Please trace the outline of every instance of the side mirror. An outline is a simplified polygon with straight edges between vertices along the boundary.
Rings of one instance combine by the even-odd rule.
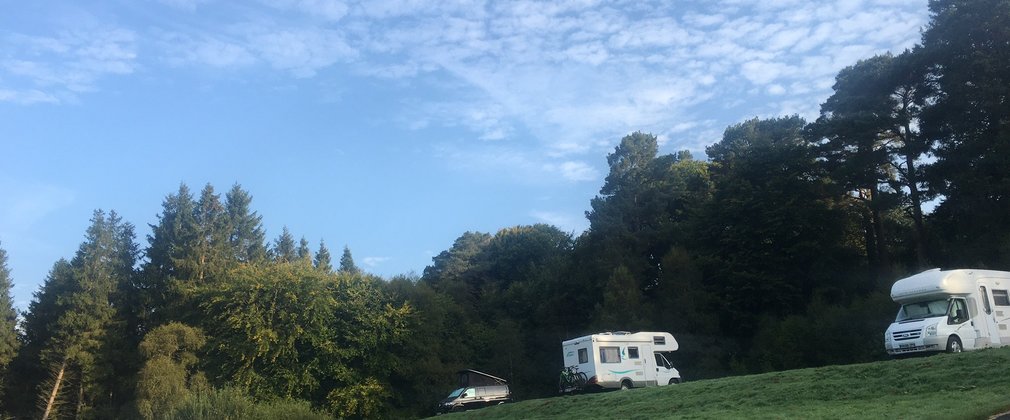
[[[468,396],[467,393],[465,393],[465,392],[461,394],[460,398],[466,398]]]

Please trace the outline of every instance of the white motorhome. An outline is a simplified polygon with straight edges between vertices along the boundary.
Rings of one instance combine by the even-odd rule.
[[[674,384],[682,381],[679,373],[663,354],[678,350],[678,343],[670,333],[662,332],[604,332],[562,341],[564,363],[566,367],[576,366],[577,371],[586,375],[586,387],[594,387],[616,389]]]
[[[926,352],[960,352],[964,350],[1005,346],[1010,342],[1010,272],[969,269],[945,270],[933,269],[899,280],[892,286],[891,295],[893,300],[901,305],[895,320],[887,329],[884,335],[885,349],[889,355],[896,356]]]

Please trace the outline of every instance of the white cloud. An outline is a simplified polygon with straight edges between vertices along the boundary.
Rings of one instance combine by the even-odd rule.
[[[563,231],[575,233],[577,235],[583,231],[588,227],[588,222],[582,214],[576,214],[560,212],[535,210],[530,212],[530,216],[540,222],[555,226]]]
[[[211,0],[156,0],[159,2],[168,6],[179,9],[191,12],[194,11],[202,4],[209,2]]]
[[[295,77],[304,78],[314,76],[318,70],[329,66],[341,60],[353,57],[357,53],[343,39],[342,35],[338,31],[319,29],[288,29],[254,34],[250,39],[250,48],[256,51],[257,55],[277,69],[290,71]]]
[[[596,181],[599,177],[599,172],[590,165],[583,162],[570,161],[566,161],[558,165],[557,168],[563,178],[572,181]]]
[[[54,95],[34,89],[20,91],[16,90],[0,89],[0,102],[10,102],[18,104],[27,105],[41,103],[58,103],[59,101]]]
[[[100,28],[65,32],[55,36],[33,36],[15,33],[0,41],[0,49],[5,49],[7,58],[0,59],[0,75],[10,75],[6,83],[21,82],[22,86],[31,84],[32,88],[7,89],[6,97],[20,103],[56,102],[59,97],[84,92],[95,91],[98,80],[108,76],[131,74],[137,68],[136,37],[134,31],[118,28]]]
[[[362,261],[364,265],[368,267],[373,268],[377,267],[383,263],[392,259],[389,257],[376,257],[365,257]]]

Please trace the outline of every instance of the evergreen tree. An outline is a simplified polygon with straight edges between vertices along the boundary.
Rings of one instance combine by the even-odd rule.
[[[923,34],[921,52],[926,66],[930,71],[927,80],[932,93],[922,117],[922,130],[927,137],[938,142],[934,153],[936,160],[928,170],[931,187],[944,198],[933,213],[934,227],[947,246],[936,254],[943,266],[1010,267],[1010,205],[1010,126],[1010,46],[1010,3],[1003,0],[932,0],[929,4],[932,19]]]
[[[196,234],[180,262],[183,266],[188,267],[193,277],[182,279],[200,283],[224,272],[231,263],[233,258],[230,240],[232,229],[229,223],[229,218],[219,196],[215,194],[212,186],[208,183],[203,190],[194,210],[193,218],[195,222]]]
[[[7,263],[7,252],[0,246],[0,379],[0,397],[7,385],[7,368],[17,353],[20,344],[17,335],[16,327],[17,321],[17,315],[11,294],[13,283]]]
[[[138,287],[138,296],[143,308],[141,320],[145,330],[171,319],[169,307],[180,303],[179,288],[174,284],[180,279],[192,279],[194,273],[186,267],[185,261],[198,235],[199,227],[194,216],[196,205],[186,184],[181,184],[176,194],[169,194],[163,202],[158,224],[150,225],[152,232],[147,238],[149,244],[145,251],[146,261],[143,265]]]
[[[57,320],[67,309],[67,298],[74,288],[73,269],[67,260],[61,259],[54,264],[41,287],[34,293],[27,312],[24,313],[22,345],[17,357],[14,362],[10,378],[7,406],[11,413],[19,417],[37,417],[38,413],[31,411],[36,408],[35,399],[43,378],[49,374],[49,366],[44,365],[40,355],[55,334]]]
[[[323,240],[321,240],[313,261],[313,266],[317,269],[325,273],[331,273],[333,269],[331,262],[331,255]]]
[[[123,278],[124,273],[132,273],[136,255],[130,252],[136,245],[123,243],[126,238],[131,242],[132,226],[124,222],[113,211],[107,216],[102,210],[96,210],[85,239],[70,264],[72,280],[68,292],[56,299],[66,310],[58,313],[51,336],[42,351],[42,363],[53,368],[53,375],[42,396],[43,419],[53,415],[59,399],[72,401],[73,408],[68,409],[76,416],[83,417],[114,415],[116,396],[113,391],[117,370],[115,365],[123,362],[114,345],[120,341],[116,327],[117,309],[111,298],[120,283],[129,282],[130,278]],[[67,387],[76,388],[68,393]]]
[[[312,265],[312,253],[308,246],[308,242],[303,236],[299,242],[297,250],[297,258],[298,262],[308,265]]]
[[[802,138],[803,120],[796,116],[766,120],[755,119],[727,128],[721,141],[707,148],[706,152],[712,159],[712,179],[716,187],[710,208],[706,210],[699,239],[704,248],[706,272],[711,273],[708,279],[717,295],[723,298],[724,330],[746,340],[755,329],[760,318],[767,315],[780,316],[801,312],[818,287],[843,285],[843,273],[852,272],[851,250],[847,248],[845,238],[849,224],[847,215],[836,202],[841,192],[828,182],[816,160],[815,150]]]
[[[340,266],[338,272],[352,275],[360,273],[360,269],[356,266],[350,251],[348,247],[345,245],[340,261]]]
[[[226,195],[226,207],[230,226],[232,230],[229,239],[234,254],[233,259],[239,262],[253,262],[262,261],[267,258],[267,252],[265,244],[265,236],[262,226],[262,217],[249,209],[253,198],[236,183]]]
[[[297,253],[293,237],[286,226],[283,227],[282,234],[275,239],[271,253],[274,261],[284,263],[297,261]]]

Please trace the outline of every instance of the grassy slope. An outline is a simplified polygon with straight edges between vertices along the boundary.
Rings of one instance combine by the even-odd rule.
[[[689,382],[681,385],[532,400],[451,415],[463,418],[658,418],[869,418],[958,419],[984,418],[1010,408],[1010,347],[959,354],[841,366],[834,366]]]

